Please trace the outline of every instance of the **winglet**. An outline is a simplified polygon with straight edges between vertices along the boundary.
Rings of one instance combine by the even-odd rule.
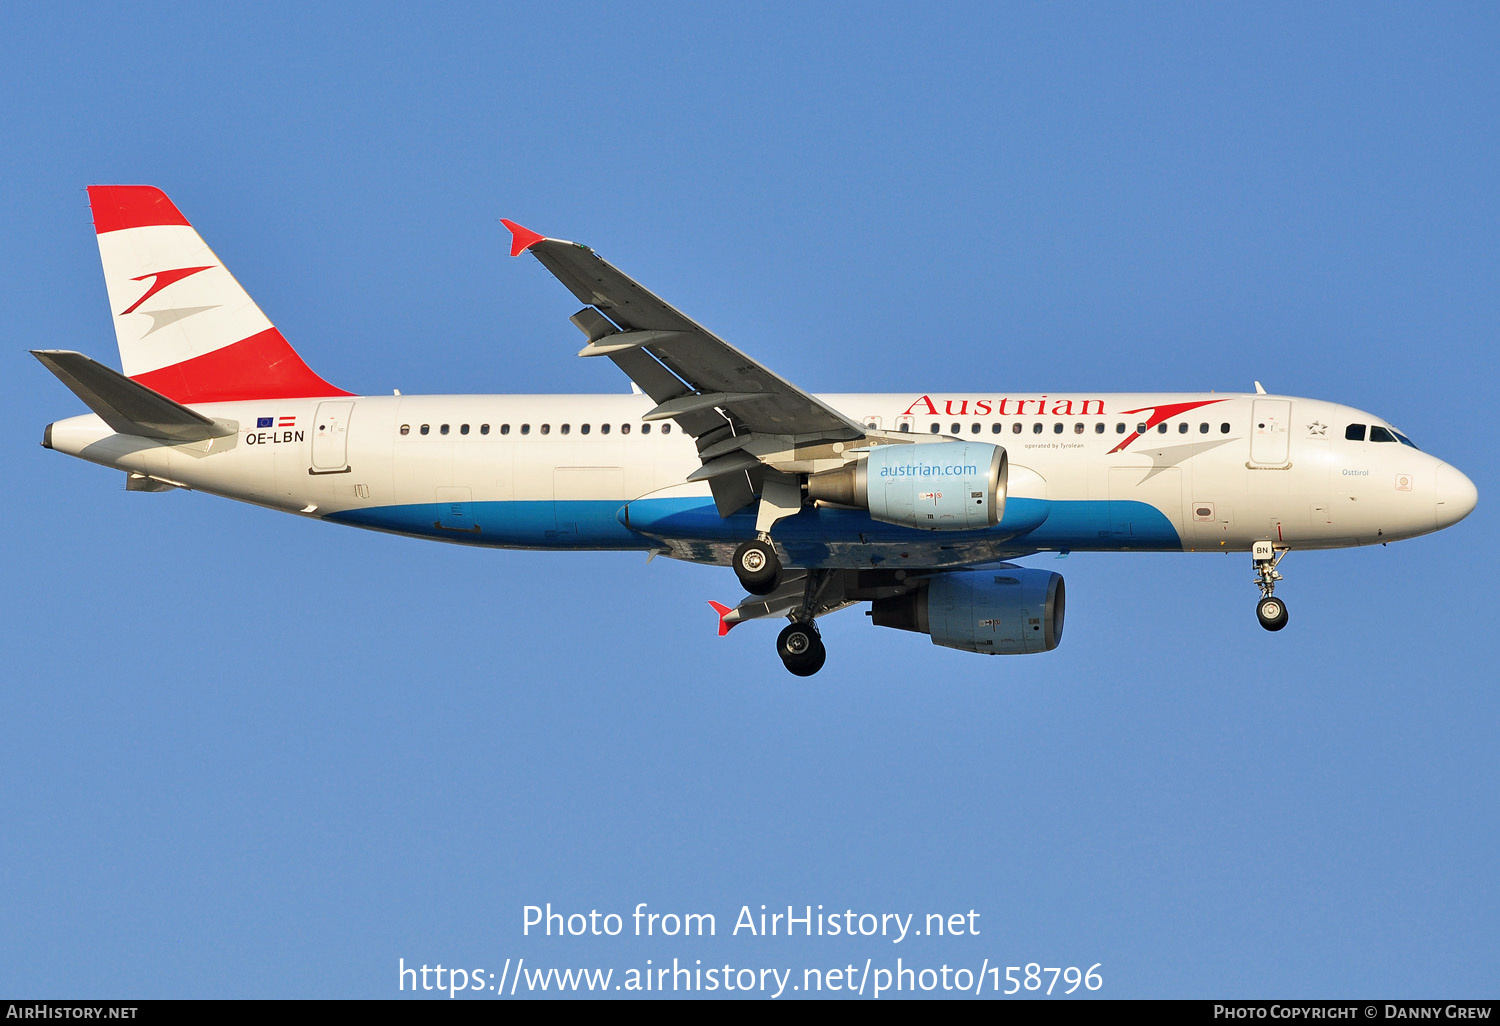
[[[728,634],[730,630],[741,621],[726,622],[725,617],[734,610],[729,607],[714,601],[710,600],[707,602],[715,611],[719,616],[718,636],[722,637]]]
[[[514,235],[510,255],[514,257],[519,256],[537,242],[543,241],[545,237],[524,227],[510,220],[501,218],[501,223]]]

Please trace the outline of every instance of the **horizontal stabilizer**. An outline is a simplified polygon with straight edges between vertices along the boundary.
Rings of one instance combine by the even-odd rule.
[[[127,471],[126,478],[126,491],[159,492],[174,490],[183,486],[146,475]]]
[[[60,350],[32,350],[33,354],[116,433],[181,442],[196,441],[233,434],[237,428],[205,416],[159,393],[80,353]]]

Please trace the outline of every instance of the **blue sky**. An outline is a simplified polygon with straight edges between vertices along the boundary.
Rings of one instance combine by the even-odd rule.
[[[1500,18],[1491,5],[773,5],[730,11],[701,5],[363,6],[35,6],[11,10],[0,68],[5,406],[4,684],[0,697],[0,993],[19,996],[394,996],[398,964],[642,967],[673,959],[755,966],[1101,964],[1105,996],[1438,996],[1495,993],[1497,804],[1493,386],[1496,378]],[[119,182],[163,186],[312,366],[336,385],[370,392],[621,392],[615,369],[575,359],[574,300],[533,261],[509,261],[500,216],[583,242],[791,380],[816,391],[1240,390],[1251,386],[1345,402],[1382,415],[1478,483],[1480,508],[1458,528],[1384,548],[1288,556],[1289,629],[1271,636],[1256,626],[1248,557],[1083,554],[1029,562],[1067,574],[1065,643],[1049,656],[991,659],[944,650],[846,611],[823,621],[830,663],[810,681],[783,672],[764,624],[718,639],[705,600],[737,596],[731,572],[628,555],[477,552],[312,523],[192,493],[125,494],[119,475],[38,448],[42,425],[81,409],[24,350],[69,347],[117,361],[83,186]],[[979,936],[888,940],[726,936],[742,904],[870,912],[981,912]],[[522,906],[550,902],[561,910],[713,912],[715,939],[522,937]]]

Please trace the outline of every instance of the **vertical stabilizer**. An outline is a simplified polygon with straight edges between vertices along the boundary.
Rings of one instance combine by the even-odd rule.
[[[350,394],[329,384],[305,364],[161,189],[148,186],[90,186],[89,195],[124,374],[147,387],[183,404],[255,399],[338,396]]]

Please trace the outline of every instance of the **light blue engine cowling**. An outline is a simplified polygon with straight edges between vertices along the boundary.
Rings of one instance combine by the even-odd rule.
[[[968,530],[997,526],[1003,516],[1008,478],[1008,460],[1004,448],[983,442],[952,441],[928,444],[891,444],[876,446],[863,458],[848,466],[809,477],[808,494],[812,498],[868,510],[873,520],[931,530]]]
[[[950,572],[922,580],[912,592],[873,602],[870,614],[875,625],[930,634],[933,644],[983,654],[1020,654],[1050,651],[1060,643],[1065,615],[1065,590],[1062,577],[1054,572],[1005,565],[996,569]]]

